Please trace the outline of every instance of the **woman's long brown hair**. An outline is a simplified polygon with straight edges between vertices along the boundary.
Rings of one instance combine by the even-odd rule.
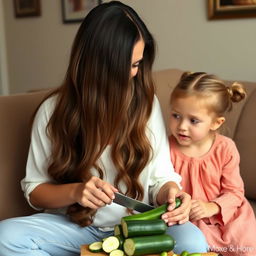
[[[125,183],[128,191],[122,191],[133,198],[142,199],[144,194],[142,184],[137,180],[140,174],[152,157],[151,146],[146,134],[147,122],[151,113],[154,95],[154,88],[151,73],[152,66],[155,55],[155,49],[154,40],[145,25],[133,9],[117,1],[102,4],[93,9],[86,17],[80,27],[73,44],[69,65],[64,82],[54,93],[57,97],[56,106],[47,127],[47,131],[52,143],[51,163],[48,170],[49,174],[59,183],[85,182],[91,178],[91,168],[96,168],[100,178],[103,178],[103,170],[98,161],[106,146],[111,144],[111,156],[118,173],[113,184],[117,187],[121,180]],[[94,211],[76,204],[69,207],[68,212],[72,220],[83,226],[91,224]],[[145,45],[143,60],[135,77],[130,80],[131,61],[134,44],[140,39],[144,39]]]

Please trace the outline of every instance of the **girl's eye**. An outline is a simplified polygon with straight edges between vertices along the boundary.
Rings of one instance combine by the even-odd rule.
[[[192,119],[189,121],[193,124],[198,124],[200,121],[196,119]]]
[[[179,115],[175,113],[174,114],[173,112],[172,117],[176,119],[180,119],[180,115]]]

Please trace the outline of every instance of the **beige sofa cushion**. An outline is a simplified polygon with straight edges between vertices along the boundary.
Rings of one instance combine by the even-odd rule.
[[[256,120],[255,116],[256,106],[256,90],[254,90],[249,99],[244,106],[243,111],[238,123],[234,137],[234,139],[239,150],[241,158],[241,174],[246,186],[246,196],[252,199],[256,199],[256,177],[255,179],[256,171],[256,130],[255,132],[256,126]]]

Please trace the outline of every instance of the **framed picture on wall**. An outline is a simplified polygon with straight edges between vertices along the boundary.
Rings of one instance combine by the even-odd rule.
[[[89,12],[92,9],[102,2],[101,0],[62,0],[62,9],[63,21],[64,23],[68,23],[81,22],[84,18]]]
[[[14,2],[14,4],[15,16],[19,18],[20,17],[38,16],[42,15],[41,14],[41,5],[40,0],[13,0]]]
[[[256,17],[256,0],[208,0],[208,18],[209,20],[220,19],[241,18],[245,18]]]

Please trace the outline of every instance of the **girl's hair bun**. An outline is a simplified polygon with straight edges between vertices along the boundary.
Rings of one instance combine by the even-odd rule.
[[[239,82],[235,82],[229,87],[227,87],[227,91],[229,95],[232,102],[239,102],[245,98],[246,96],[246,92],[242,84],[238,83]]]

